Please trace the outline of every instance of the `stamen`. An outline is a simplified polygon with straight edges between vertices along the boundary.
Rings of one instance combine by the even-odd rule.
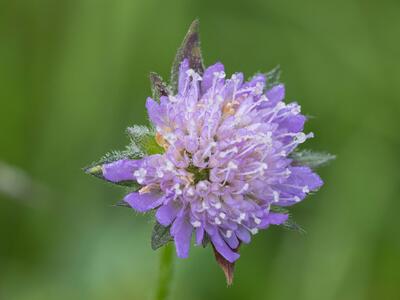
[[[133,175],[135,176],[138,183],[141,184],[144,182],[146,174],[147,174],[147,170],[143,168],[139,168],[141,169],[136,170]]]
[[[196,220],[192,222],[191,221],[192,226],[196,228],[200,227],[201,226],[201,222],[197,220]]]

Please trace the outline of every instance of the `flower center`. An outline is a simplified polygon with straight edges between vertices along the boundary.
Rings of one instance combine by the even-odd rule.
[[[196,184],[201,181],[205,180],[209,180],[209,177],[210,169],[207,168],[201,169],[191,164],[190,166],[185,170],[194,175],[193,176],[194,184]]]

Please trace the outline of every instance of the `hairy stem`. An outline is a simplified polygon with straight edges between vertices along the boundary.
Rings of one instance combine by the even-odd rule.
[[[164,246],[161,250],[159,274],[157,289],[155,300],[167,300],[170,288],[170,284],[172,280],[173,270],[173,265],[174,251],[172,243],[168,243],[168,244]]]

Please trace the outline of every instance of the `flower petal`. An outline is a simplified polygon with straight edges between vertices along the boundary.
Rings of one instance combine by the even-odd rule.
[[[214,73],[221,72],[225,71],[224,70],[224,66],[222,63],[218,62],[217,63],[208,67],[205,71],[203,75],[203,79],[201,85],[201,89],[203,94],[205,93],[212,87],[214,79]]]
[[[102,166],[103,177],[112,182],[119,182],[127,180],[134,180],[133,173],[140,165],[140,161],[135,160],[124,159],[116,161],[115,161],[111,163],[105,164]]]
[[[284,99],[285,95],[285,88],[283,84],[278,84],[266,92],[266,95],[270,102],[269,103],[273,105],[274,105],[280,101],[281,101]]]
[[[188,75],[187,72],[189,69],[189,61],[188,59],[184,59],[181,63],[180,65],[179,72],[178,91],[179,94],[183,94],[186,83],[188,79]]]
[[[156,101],[149,97],[148,97],[146,101],[146,108],[148,112],[149,118],[152,122],[152,123],[156,125],[160,125],[161,122],[162,124],[162,118],[161,120],[162,114],[161,108],[160,106]]]
[[[240,226],[235,232],[238,238],[244,243],[248,244],[251,240],[251,236],[248,230],[242,226]]]
[[[264,217],[258,227],[258,228],[262,229],[266,229],[270,225],[280,225],[287,221],[288,217],[288,215],[287,214],[279,213],[270,213],[265,217]]]
[[[167,204],[162,206],[157,210],[156,215],[157,221],[164,226],[167,226],[171,224],[176,217],[179,210],[180,209],[176,207],[172,201]]]
[[[203,227],[198,227],[198,229],[197,227],[195,231],[196,237],[196,245],[202,245],[202,243],[204,238],[204,234],[205,232]]]
[[[191,239],[193,228],[189,221],[187,216],[184,214],[178,217],[174,222],[171,228],[171,234],[174,238],[176,249],[177,256],[181,258],[187,258],[189,253]]]
[[[232,263],[237,260],[240,256],[240,255],[232,250],[221,237],[219,232],[217,231],[216,230],[215,234],[210,237],[212,243],[217,251],[228,261]]]
[[[162,204],[162,203],[164,199],[160,194],[149,193],[145,193],[133,192],[124,197],[124,201],[128,203],[131,207],[139,212],[145,212],[155,208]]]
[[[321,178],[308,167],[302,166],[297,167],[290,167],[291,174],[287,180],[282,184],[277,185],[277,188],[280,192],[280,196],[282,199],[275,203],[280,206],[289,206],[294,204],[304,199],[307,194],[311,191],[315,191],[320,188],[323,184]]]

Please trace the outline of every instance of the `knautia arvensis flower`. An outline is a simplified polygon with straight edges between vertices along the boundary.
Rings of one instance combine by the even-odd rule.
[[[143,127],[134,127],[129,130],[136,144],[124,156],[109,160],[89,170],[114,183],[135,182],[135,189],[125,196],[124,202],[138,212],[154,211],[158,225],[168,230],[175,244],[177,257],[187,258],[193,235],[196,245],[204,245],[207,240],[211,243],[219,259],[225,260],[228,265],[239,258],[238,248],[241,243],[250,243],[251,236],[272,225],[288,224],[288,213],[284,208],[300,202],[310,193],[320,188],[324,182],[308,165],[316,160],[311,152],[297,152],[293,155],[295,149],[314,134],[302,132],[306,119],[297,103],[284,101],[285,95],[284,85],[276,81],[276,71],[268,74],[257,74],[246,81],[242,73],[235,73],[228,77],[223,64],[217,63],[203,69],[198,42],[197,27],[195,22],[178,53],[172,83],[176,86],[169,87],[155,74],[152,78],[155,98],[147,98],[146,106],[152,127],[143,133]],[[157,151],[146,151],[149,146]]]

